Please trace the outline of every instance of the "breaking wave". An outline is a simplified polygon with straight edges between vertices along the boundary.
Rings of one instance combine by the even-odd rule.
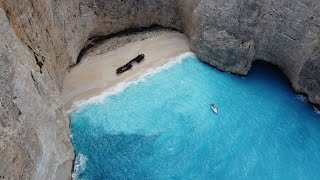
[[[305,102],[307,102],[307,98],[305,96],[301,95],[297,95],[297,97],[300,101]]]
[[[315,107],[314,108],[315,112],[320,115],[320,110]]]
[[[104,102],[98,105],[85,106],[82,111],[70,113],[72,138],[76,154],[84,154],[87,158],[85,170],[81,167],[77,172],[78,179],[167,179],[171,178],[180,179],[207,179],[254,179],[259,176],[268,179],[313,179],[320,176],[320,145],[319,141],[320,133],[320,117],[310,103],[301,102],[298,98],[304,98],[293,93],[281,71],[265,64],[257,64],[245,80],[231,74],[224,73],[196,59],[189,58],[171,68],[146,79],[147,83],[139,83],[114,96],[106,98]],[[210,107],[213,99],[219,110],[218,114],[213,113]],[[152,73],[158,72],[153,69]]]
[[[86,156],[80,153],[76,156],[76,159],[74,165],[74,170],[72,174],[72,179],[75,180],[79,180],[79,175],[84,171],[86,167],[86,163],[88,159],[87,158]]]
[[[142,74],[137,80],[133,81],[119,83],[103,92],[103,93],[97,96],[95,96],[86,100],[82,100],[74,102],[71,109],[68,112],[68,113],[76,111],[80,111],[86,106],[90,104],[99,104],[105,101],[106,98],[113,95],[121,93],[123,91],[129,87],[129,86],[139,84],[137,83],[143,82],[148,78],[162,71],[170,68],[176,64],[178,64],[189,57],[196,57],[196,53],[188,52],[171,59],[169,62],[161,66],[154,68],[150,68],[146,70],[146,73]]]

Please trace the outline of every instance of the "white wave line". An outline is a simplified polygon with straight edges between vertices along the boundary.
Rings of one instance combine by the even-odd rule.
[[[76,156],[76,158],[74,166],[74,170],[72,174],[72,179],[74,180],[78,180],[79,178],[78,176],[84,171],[86,167],[86,163],[88,159],[87,158],[86,156],[80,153]]]
[[[318,109],[314,106],[314,109],[316,113],[320,115],[320,110]]]
[[[146,78],[150,77],[162,71],[170,68],[176,64],[178,64],[189,57],[196,57],[195,53],[189,52],[182,54],[179,56],[171,59],[171,61],[161,66],[155,68],[151,68],[147,69],[146,73],[142,74],[138,79],[134,81],[124,82],[119,83],[112,87],[107,89],[107,90],[100,94],[100,95],[92,97],[86,100],[81,100],[77,101],[72,104],[72,108],[67,112],[69,113],[77,111],[81,111],[82,108],[90,104],[99,104],[103,102],[107,97],[118,94],[125,90],[127,88],[132,85],[135,85],[146,80]]]
[[[307,102],[307,98],[305,96],[301,95],[297,95],[297,97],[300,101],[305,102]]]

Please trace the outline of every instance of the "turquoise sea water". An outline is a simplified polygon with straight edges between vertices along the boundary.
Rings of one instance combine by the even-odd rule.
[[[311,105],[303,101],[302,97],[296,95],[283,75],[274,67],[264,64],[255,65],[247,77],[237,76],[219,71],[201,62],[193,56],[189,56],[187,59],[176,65],[127,88],[122,92],[108,97],[100,103],[90,104],[70,113],[71,123],[72,140],[77,156],[74,177],[80,179],[320,179],[320,116]],[[209,105],[214,101],[220,113],[214,115]]]

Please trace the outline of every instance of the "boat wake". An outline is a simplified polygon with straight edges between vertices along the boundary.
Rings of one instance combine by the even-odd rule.
[[[68,113],[81,111],[84,107],[90,104],[99,104],[105,101],[107,97],[118,94],[124,91],[128,87],[133,85],[137,85],[138,83],[146,81],[147,78],[151,77],[156,74],[160,73],[163,70],[169,69],[170,68],[176,64],[178,64],[190,57],[196,57],[195,53],[189,52],[182,54],[177,57],[173,58],[172,59],[171,61],[163,65],[156,68],[149,68],[144,74],[140,76],[137,80],[133,81],[119,83],[116,85],[108,89],[101,94],[97,96],[95,96],[86,100],[80,100],[73,103],[72,107],[68,112]]]

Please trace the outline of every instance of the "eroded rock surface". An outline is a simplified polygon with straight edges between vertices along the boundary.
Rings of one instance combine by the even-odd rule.
[[[73,157],[73,152],[68,133],[69,130],[67,118],[63,112],[62,105],[60,100],[58,84],[55,83],[55,78],[47,71],[51,69],[42,68],[41,72],[37,64],[40,60],[36,60],[36,55],[17,37],[4,12],[0,8],[0,80],[1,84],[0,89],[0,171],[0,179],[57,179],[61,175],[64,179],[70,176]]]
[[[313,0],[304,1],[300,0],[293,0],[289,1],[285,0],[276,1],[270,0],[247,0],[243,1],[229,0],[216,0],[214,3],[208,0],[202,2],[204,7],[199,10],[200,16],[204,19],[197,25],[202,27],[203,31],[197,34],[201,37],[196,39],[192,44],[194,49],[202,60],[220,69],[239,74],[246,74],[250,68],[253,60],[265,60],[280,67],[287,76],[297,91],[307,94],[310,101],[319,104],[319,98],[320,92],[319,85],[320,83],[317,65],[319,61],[320,33],[320,2]],[[312,78],[308,80],[307,76]]]
[[[157,0],[71,0],[67,1],[53,0],[0,0],[0,122],[0,179],[69,179],[71,175],[73,152],[69,137],[69,124],[59,96],[63,77],[68,67],[76,62],[78,54],[90,38],[118,32],[129,28],[146,27],[154,24],[179,29],[189,36],[192,48],[202,60],[222,70],[240,74],[247,74],[253,61],[257,59],[268,61],[280,67],[288,77],[297,91],[307,94],[310,101],[314,103],[320,104],[320,6],[320,1],[316,0]]]

